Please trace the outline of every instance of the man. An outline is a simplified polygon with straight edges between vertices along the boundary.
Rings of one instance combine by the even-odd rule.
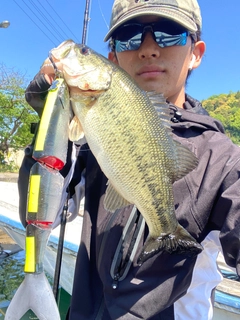
[[[205,43],[200,39],[201,31],[201,15],[197,0],[124,0],[115,0],[113,7],[110,29],[104,40],[110,40],[110,48],[109,59],[127,71],[142,89],[164,94],[174,115],[171,120],[174,138],[192,150],[199,159],[198,167],[182,179],[174,183],[173,187],[176,215],[179,222],[205,249],[196,257],[160,252],[139,266],[137,261],[148,232],[147,227],[142,231],[141,215],[130,206],[116,213],[110,214],[103,209],[103,200],[107,181],[87,145],[81,147],[78,156],[73,178],[70,184],[71,202],[76,208],[71,207],[70,212],[77,212],[80,198],[85,195],[85,208],[81,243],[77,259],[71,304],[68,316],[69,320],[90,319],[120,319],[124,320],[139,319],[167,320],[178,319],[211,319],[213,312],[212,300],[214,289],[221,279],[216,263],[218,252],[222,250],[227,263],[240,273],[240,244],[239,240],[240,220],[239,174],[240,168],[240,151],[224,134],[221,124],[208,116],[201,104],[185,93],[185,85],[190,72],[198,67],[205,52]],[[35,92],[45,92],[54,77],[53,69],[44,67],[28,87],[26,97],[30,104],[39,111],[43,105],[43,97]],[[26,156],[21,169],[19,183],[26,177],[32,160],[30,156]],[[26,201],[26,192],[19,195],[23,206]],[[62,172],[67,180],[69,167],[67,165]],[[134,250],[136,251],[132,261],[129,257]],[[21,219],[25,225],[24,212]],[[82,192],[84,183],[86,193]]]

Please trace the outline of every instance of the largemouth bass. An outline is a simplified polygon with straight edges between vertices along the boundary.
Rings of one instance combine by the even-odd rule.
[[[141,264],[160,250],[165,250],[169,252],[188,252],[195,255],[202,251],[202,247],[177,221],[175,213],[172,186],[173,182],[187,174],[197,166],[198,160],[190,150],[173,140],[170,133],[170,122],[166,121],[169,111],[163,95],[147,93],[140,89],[127,73],[105,58],[84,45],[77,45],[70,39],[51,51],[52,60],[61,64],[64,78],[69,87],[73,110],[75,116],[71,125],[71,138],[76,141],[84,135],[90,148],[104,173],[108,179],[108,184],[105,196],[104,203],[106,210],[113,212],[118,209],[133,203],[142,214],[149,228],[149,234],[137,263]]]
[[[24,280],[16,292],[7,310],[5,317],[6,320],[14,320],[21,319],[26,312],[31,309],[40,320],[60,320],[60,316],[54,295],[51,287],[45,275],[43,262],[45,251],[50,234],[52,230],[52,226],[61,205],[64,179],[62,175],[58,172],[66,162],[68,139],[68,132],[69,124],[72,113],[70,105],[68,88],[63,79],[59,79],[53,83],[49,91],[37,135],[33,151],[33,156],[37,161],[31,169],[30,174],[28,196],[28,203],[26,217],[27,222],[25,244],[26,249],[24,270],[25,274]]]

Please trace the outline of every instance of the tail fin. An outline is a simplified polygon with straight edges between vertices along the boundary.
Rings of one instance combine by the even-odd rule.
[[[137,261],[140,266],[147,260],[156,254],[161,251],[166,251],[170,253],[187,254],[190,256],[194,256],[200,253],[204,249],[182,226],[178,224],[177,228],[174,234],[170,234],[161,236],[157,238],[153,238],[149,235],[147,239],[143,249]]]
[[[31,309],[40,320],[60,320],[60,317],[57,305],[50,285],[44,273],[36,274],[26,273],[24,280],[16,292],[8,308],[5,316],[5,320],[16,320],[21,319],[26,312]]]

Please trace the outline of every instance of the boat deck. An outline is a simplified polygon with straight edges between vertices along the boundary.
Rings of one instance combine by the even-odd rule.
[[[18,193],[16,181],[8,181],[0,181],[0,229],[3,229],[0,233],[0,243],[4,247],[4,251],[13,253],[25,247],[25,230],[20,222],[18,212]],[[240,319],[240,282],[236,281],[237,277],[233,270],[226,265],[222,256],[220,254],[218,261],[219,266],[224,276],[223,281],[218,285],[215,296],[215,304],[213,320],[235,320]],[[73,222],[67,223],[65,233],[64,247],[62,261],[62,268],[60,280],[60,284],[70,295],[72,291],[72,283],[74,272],[77,251],[80,241],[82,222],[82,217],[78,216]],[[60,229],[59,227],[54,229],[50,237],[45,257],[44,264],[45,268],[52,277],[54,273],[58,240]],[[8,239],[8,243],[4,242],[4,238]]]

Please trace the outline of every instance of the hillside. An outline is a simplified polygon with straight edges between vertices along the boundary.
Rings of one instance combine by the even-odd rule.
[[[240,145],[240,90],[239,92],[233,93],[216,95],[212,96],[206,100],[203,100],[202,103],[203,107],[208,111],[211,116],[221,121],[225,129],[226,133],[231,139],[235,144]]]

